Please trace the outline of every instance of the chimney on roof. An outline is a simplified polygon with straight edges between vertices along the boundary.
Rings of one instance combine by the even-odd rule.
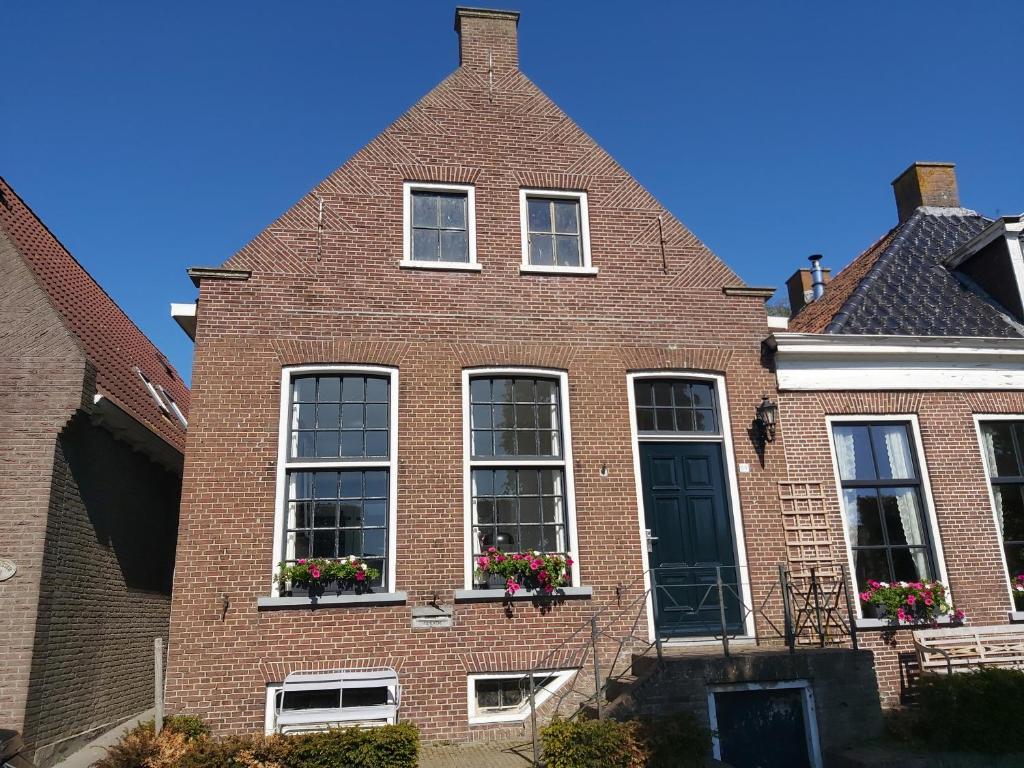
[[[791,312],[791,316],[795,316],[803,307],[817,299],[823,295],[825,286],[830,279],[830,269],[821,268],[820,261],[823,256],[815,254],[809,257],[812,267],[799,269],[786,281]]]
[[[517,29],[519,12],[476,8],[457,7],[455,13],[455,30],[459,35],[460,65],[483,73],[502,73],[518,68]]]
[[[960,207],[955,168],[955,164],[936,162],[915,162],[902,173],[892,182],[898,210],[899,221],[903,222],[911,216],[917,208],[922,206],[952,208]]]

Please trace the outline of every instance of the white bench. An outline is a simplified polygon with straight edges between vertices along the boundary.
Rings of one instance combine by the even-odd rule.
[[[293,672],[288,675],[276,695],[274,732],[284,734],[326,730],[333,727],[355,726],[370,727],[396,723],[401,699],[401,688],[396,670],[389,668],[373,668],[356,670],[335,670],[323,672]],[[338,706],[322,708],[287,708],[285,699],[288,694],[318,691],[338,691]],[[386,690],[385,703],[362,706],[358,705],[346,706],[345,695],[347,690],[382,688]]]
[[[998,625],[981,627],[966,627],[920,630],[913,633],[919,666],[922,672],[942,672],[951,673],[986,666],[1024,668],[1024,625]]]

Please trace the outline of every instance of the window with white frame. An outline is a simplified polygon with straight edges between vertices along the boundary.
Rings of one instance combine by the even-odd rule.
[[[551,554],[569,552],[568,506],[565,428],[560,377],[520,373],[488,373],[469,375],[469,462],[473,552],[474,559],[493,545],[504,552],[538,551]]]
[[[866,590],[868,580],[910,582],[938,578],[935,555],[924,502],[921,476],[910,423],[897,421],[834,422],[831,427],[841,488],[843,516],[852,556],[858,591]]]
[[[476,268],[474,192],[473,186],[419,183],[407,182],[404,186],[404,237],[403,264],[409,266]]]
[[[585,192],[572,192],[523,189],[520,193],[523,263],[523,268],[541,271],[591,271],[587,196]]]
[[[531,683],[529,674],[521,674],[492,674],[470,675],[469,680],[469,715],[471,723],[522,721],[530,715],[530,703]],[[539,707],[549,700],[575,673],[571,670],[537,673],[533,679],[533,695],[535,705]]]
[[[295,369],[285,372],[284,443],[282,453],[283,488],[282,550],[278,559],[290,563],[307,558],[338,559],[354,555],[383,574],[373,587],[394,588],[388,581],[395,461],[394,389],[397,376],[394,370],[330,369],[315,370]]]
[[[1024,421],[994,420],[980,422],[981,435],[996,514],[1000,529],[1009,577],[1013,578],[1024,572]]]

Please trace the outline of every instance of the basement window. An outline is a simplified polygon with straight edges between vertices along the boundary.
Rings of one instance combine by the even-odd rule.
[[[530,716],[530,678],[529,674],[511,674],[471,675],[469,679],[469,723],[510,722],[524,720]],[[575,671],[564,671],[539,673],[533,678],[534,702],[539,707],[550,699],[573,675]]]
[[[473,186],[421,183],[406,183],[403,188],[403,220],[404,234],[403,259],[399,266],[433,269],[479,270],[480,266],[476,263],[474,192]]]
[[[597,270],[591,266],[587,196],[585,192],[574,192],[527,189],[521,189],[520,194],[522,250],[522,272],[560,272],[574,274],[595,274]]]

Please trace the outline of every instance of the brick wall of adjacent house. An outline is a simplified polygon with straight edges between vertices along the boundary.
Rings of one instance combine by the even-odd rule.
[[[75,749],[101,729],[149,708],[153,703],[153,639],[167,637],[180,479],[176,473],[162,467],[80,414],[59,435],[44,559],[45,574],[39,608],[25,729],[36,748],[36,763],[47,766]]]
[[[167,635],[180,479],[114,438],[84,414],[96,390],[94,369],[9,241],[0,234],[0,270],[4,275],[0,306],[0,557],[15,561],[17,574],[0,585],[0,726],[22,731],[38,764],[47,766],[103,728],[152,706],[152,638]]]
[[[825,392],[783,392],[780,401],[780,427],[789,436],[786,453],[791,480],[822,484],[833,550],[840,563],[847,563],[846,546],[825,417],[833,415],[895,415],[916,416],[920,428],[923,458],[927,472],[950,589],[955,603],[967,613],[969,625],[1006,624],[1012,607],[989,491],[985,466],[974,422],[973,414],[1024,414],[1024,393],[1014,392]],[[884,706],[898,705],[917,674],[911,631],[899,630],[894,633],[861,632],[860,645],[873,651]]]
[[[458,70],[224,266],[253,272],[248,281],[204,280],[201,287],[189,448],[185,471],[169,656],[168,701],[173,711],[201,713],[218,732],[262,728],[266,685],[291,670],[382,664],[397,666],[405,689],[402,716],[420,725],[426,738],[471,739],[490,729],[467,726],[466,675],[474,671],[525,671],[600,607],[617,604],[616,590],[641,574],[641,543],[627,399],[627,372],[651,370],[716,372],[726,377],[735,460],[751,467],[737,478],[756,595],[763,596],[784,553],[777,492],[783,454],[777,445],[762,453],[748,430],[762,392],[773,392],[773,376],[760,359],[766,319],[761,298],[723,295],[723,286],[740,283],[734,275],[501,55],[490,78],[482,57],[463,55],[471,65]],[[274,513],[282,366],[298,364],[379,364],[398,368],[397,589],[409,592],[408,606],[258,611],[257,597],[269,595],[273,566]],[[410,630],[410,609],[464,587],[462,371],[475,366],[523,366],[565,370],[568,377],[581,583],[593,587],[593,600],[569,600],[543,611],[527,603],[457,604],[453,629]],[[479,273],[402,269],[402,182],[409,181],[474,183]],[[591,244],[598,276],[521,275],[519,191],[523,186],[583,190],[589,194]],[[323,200],[322,231],[317,235],[318,201]]]
[[[33,652],[47,516],[58,433],[83,401],[84,385],[92,376],[79,345],[67,331],[10,242],[0,233],[0,272],[4,276],[0,293],[0,501],[0,557],[15,561],[17,572],[13,578],[0,583],[0,725],[22,730]]]

